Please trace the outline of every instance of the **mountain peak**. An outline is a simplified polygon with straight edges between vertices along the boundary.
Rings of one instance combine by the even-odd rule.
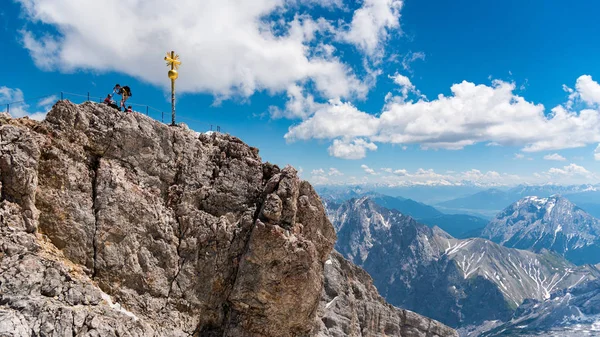
[[[599,249],[598,245],[600,230],[600,221],[590,215],[561,195],[556,194],[549,197],[527,196],[510,205],[497,215],[486,227],[482,232],[482,236],[509,247],[538,251],[545,249],[559,253],[577,264],[586,263],[600,263]]]

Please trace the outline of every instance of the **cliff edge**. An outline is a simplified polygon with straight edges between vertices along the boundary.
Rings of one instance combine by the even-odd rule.
[[[333,335],[330,328],[322,325],[324,270],[335,241],[335,232],[327,218],[320,199],[308,182],[300,180],[292,167],[281,168],[261,161],[257,149],[248,146],[235,137],[216,133],[200,134],[183,127],[169,127],[140,114],[119,112],[107,106],[93,103],[75,104],[60,100],[42,122],[0,116],[0,336],[284,336]],[[427,319],[427,329],[403,336],[451,336],[455,331],[432,329],[428,324],[441,324]],[[363,336],[391,335],[366,326],[354,335]],[[400,310],[389,306],[386,310]]]

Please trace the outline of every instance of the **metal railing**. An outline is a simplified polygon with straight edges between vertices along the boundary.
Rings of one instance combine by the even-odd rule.
[[[68,99],[74,103],[78,103],[78,101],[103,103],[105,98],[105,97],[90,95],[90,92],[83,94],[60,91],[60,100]],[[144,114],[156,120],[160,120],[164,124],[165,112],[152,106],[145,104],[127,102],[127,106],[137,107],[141,108],[141,111],[136,108],[136,112]],[[47,95],[41,96],[35,98],[7,103],[5,112],[10,113],[11,107],[21,106],[25,109],[29,109],[29,103],[36,103],[43,99],[45,99],[58,95],[56,94],[51,94]],[[199,126],[209,128],[213,132],[213,124],[186,117],[178,116],[179,121],[180,120],[192,122]],[[215,125],[217,132],[222,132],[220,125]]]

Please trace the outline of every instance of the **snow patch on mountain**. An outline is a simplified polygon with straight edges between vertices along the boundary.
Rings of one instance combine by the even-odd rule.
[[[576,206],[567,199],[557,195],[546,198],[532,196],[526,197],[512,204],[497,215],[486,227],[481,236],[505,246],[539,252],[545,249],[555,252],[578,264],[600,262],[600,221]]]

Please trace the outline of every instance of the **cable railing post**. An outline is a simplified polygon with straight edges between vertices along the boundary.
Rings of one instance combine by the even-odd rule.
[[[63,92],[61,90],[60,97],[61,95],[61,100],[64,100],[63,96]]]
[[[164,123],[164,111],[161,111],[161,122]]]
[[[210,131],[212,131],[213,127],[212,123],[210,126]]]
[[[7,109],[6,112],[9,113],[10,113],[10,104],[8,104],[6,105]]]
[[[87,96],[87,101],[90,101],[90,94],[88,91]]]
[[[146,108],[146,115],[149,116],[149,110],[148,112],[149,107],[147,105]]]

